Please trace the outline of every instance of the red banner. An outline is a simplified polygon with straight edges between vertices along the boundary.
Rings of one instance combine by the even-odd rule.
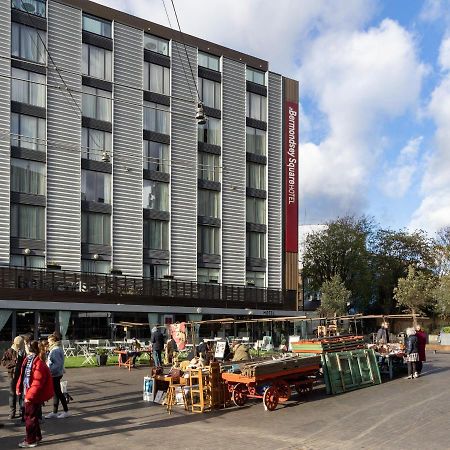
[[[285,142],[284,147],[285,183],[285,251],[298,253],[298,207],[299,203],[298,198],[298,103],[290,102],[285,102]]]

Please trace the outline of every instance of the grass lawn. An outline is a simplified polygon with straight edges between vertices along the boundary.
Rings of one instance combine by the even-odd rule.
[[[72,357],[65,357],[65,369],[74,368],[95,367],[97,366],[96,362],[93,364],[88,364],[82,365],[85,358],[84,356],[76,356]],[[118,365],[118,355],[114,355],[108,357],[107,365]],[[148,359],[143,359],[140,361],[140,365],[148,365]],[[96,357],[94,355],[93,359],[96,361]],[[139,358],[136,363],[139,365]]]

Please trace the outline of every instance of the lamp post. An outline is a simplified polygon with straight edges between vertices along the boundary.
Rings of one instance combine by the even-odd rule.
[[[27,257],[31,254],[31,250],[29,248],[25,248],[24,251],[24,268],[27,269]]]

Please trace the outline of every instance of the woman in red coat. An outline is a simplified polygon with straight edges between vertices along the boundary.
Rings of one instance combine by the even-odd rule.
[[[39,345],[37,341],[33,341],[26,347],[27,355],[23,362],[20,376],[17,383],[16,390],[18,395],[23,395],[24,403],[26,434],[25,440],[18,445],[22,448],[29,448],[36,447],[42,439],[38,416],[42,403],[53,397],[53,383],[51,373],[47,366],[39,357]]]
[[[420,325],[416,325],[416,334],[418,341],[418,346],[419,360],[416,365],[418,375],[419,374],[420,376],[423,366],[423,362],[427,361],[426,360],[426,352],[425,350],[427,342],[427,336],[426,332],[422,329]]]

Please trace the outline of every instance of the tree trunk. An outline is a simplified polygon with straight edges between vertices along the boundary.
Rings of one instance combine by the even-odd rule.
[[[418,324],[417,320],[416,311],[415,309],[412,309],[413,323],[414,328],[416,328],[417,324]]]

